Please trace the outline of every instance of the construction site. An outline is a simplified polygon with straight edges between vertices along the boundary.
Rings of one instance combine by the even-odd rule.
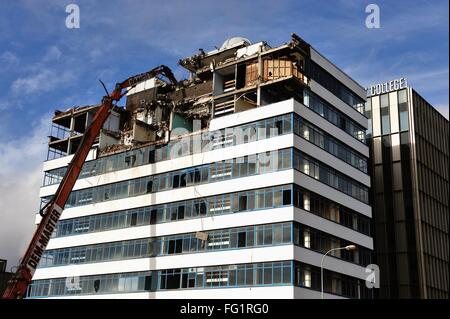
[[[153,145],[159,147],[193,133],[207,132],[212,119],[236,113],[292,98],[303,101],[303,87],[308,86],[308,79],[305,73],[305,62],[309,57],[309,48],[307,43],[293,33],[290,43],[274,48],[263,42],[251,44],[248,39],[237,37],[226,40],[220,48],[206,53],[201,48],[198,54],[180,60],[179,64],[190,73],[189,79],[177,81],[172,74],[168,77],[161,76],[145,80],[139,83],[127,93],[125,107],[114,107],[98,138],[95,147],[100,157]],[[84,132],[91,122],[101,104],[75,107],[62,111],[55,111],[49,143],[48,160],[73,154],[76,152]],[[198,119],[198,124],[195,131],[193,121]]]
[[[41,205],[35,221],[38,227],[13,284],[4,295],[9,297],[46,298],[224,298],[231,292],[238,298],[318,298],[320,291],[328,298],[372,298],[372,292],[364,287],[365,266],[370,263],[373,244],[370,229],[371,208],[368,202],[369,179],[367,168],[368,148],[364,141],[367,118],[362,114],[366,90],[293,33],[287,43],[273,48],[265,42],[252,43],[243,37],[228,38],[220,47],[208,52],[203,50],[178,62],[189,74],[188,79],[177,79],[167,66],[162,65],[118,83],[111,93],[104,85],[106,94],[98,105],[79,106],[55,111],[48,143],[48,154],[43,166],[44,180],[40,191]],[[322,277],[321,263],[322,253],[331,250],[335,259],[329,260]]]

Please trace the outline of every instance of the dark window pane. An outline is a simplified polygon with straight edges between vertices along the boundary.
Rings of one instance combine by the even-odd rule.
[[[246,245],[246,232],[242,232],[238,233],[238,247],[245,247]]]
[[[284,190],[283,193],[283,205],[290,205],[291,203],[291,191],[289,188],[288,190]]]
[[[247,196],[245,195],[241,195],[239,199],[239,211],[243,211],[247,210]]]

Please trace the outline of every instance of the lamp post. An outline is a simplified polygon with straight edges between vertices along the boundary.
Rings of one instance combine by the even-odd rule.
[[[348,246],[336,248],[331,249],[326,252],[323,256],[321,262],[321,299],[324,299],[323,279],[323,262],[326,255],[333,251],[346,249],[345,250],[351,251],[356,249],[356,246],[354,245],[348,245]]]

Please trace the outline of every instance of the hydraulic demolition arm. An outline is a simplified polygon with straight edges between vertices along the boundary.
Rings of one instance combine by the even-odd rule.
[[[9,282],[2,298],[9,299],[23,298],[26,294],[28,285],[31,283],[32,277],[36,269],[59,219],[88,154],[95,140],[108,117],[114,102],[118,102],[128,91],[127,88],[133,88],[139,83],[152,78],[158,75],[163,75],[170,81],[172,85],[177,85],[177,81],[169,68],[163,65],[149,71],[129,78],[122,82],[117,84],[113,92],[108,95],[103,97],[101,105],[94,117],[92,122],[85,132],[78,149],[74,155],[62,180],[56,192],[50,201],[42,208],[41,213],[42,218],[23,257],[17,270]]]

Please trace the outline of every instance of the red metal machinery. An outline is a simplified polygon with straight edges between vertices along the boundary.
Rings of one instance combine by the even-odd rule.
[[[95,115],[91,124],[86,130],[78,149],[74,155],[62,180],[56,192],[50,201],[42,208],[41,213],[42,218],[23,257],[17,270],[9,282],[5,291],[2,297],[4,299],[20,299],[24,297],[27,291],[27,287],[31,283],[32,277],[46,248],[71,192],[78,177],[88,154],[95,140],[108,117],[114,102],[118,102],[128,91],[127,88],[131,88],[135,87],[137,83],[150,79],[158,75],[163,75],[170,81],[172,85],[177,85],[177,81],[172,72],[167,66],[162,65],[149,71],[129,78],[122,82],[117,84],[113,92],[103,97],[101,105]]]

